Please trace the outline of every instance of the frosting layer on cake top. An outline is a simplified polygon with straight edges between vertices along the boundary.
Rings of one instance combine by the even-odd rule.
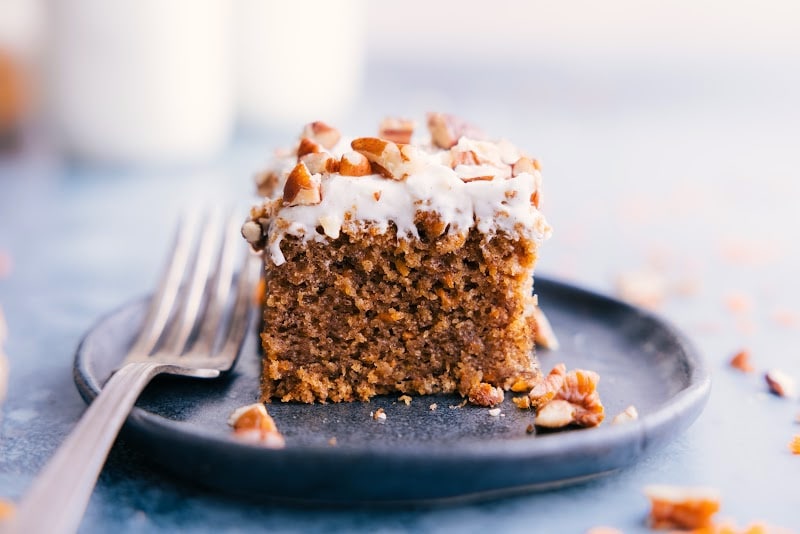
[[[399,238],[420,239],[420,228],[434,229],[434,237],[446,233],[466,234],[473,227],[490,238],[498,232],[534,240],[538,244],[550,235],[550,228],[538,207],[541,194],[541,175],[538,161],[527,157],[507,140],[490,141],[476,128],[450,115],[430,113],[427,120],[429,136],[416,140],[412,121],[388,118],[382,123],[377,136],[343,140],[337,130],[321,122],[311,123],[305,127],[297,144],[292,150],[279,152],[266,171],[255,176],[258,191],[265,199],[253,208],[241,232],[256,250],[264,250],[275,266],[286,262],[280,247],[285,236],[290,235],[305,240],[323,241],[338,238],[344,228],[369,228],[371,232],[385,233],[393,224]]]

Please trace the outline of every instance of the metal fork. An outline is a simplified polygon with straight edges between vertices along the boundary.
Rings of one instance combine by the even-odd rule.
[[[10,526],[10,532],[31,533],[65,533],[77,530],[101,469],[121,427],[141,392],[153,377],[162,373],[201,378],[215,378],[232,368],[244,339],[248,324],[254,285],[258,277],[258,262],[249,250],[240,270],[238,282],[234,282],[236,256],[244,244],[234,219],[229,218],[223,237],[219,239],[220,216],[212,213],[198,238],[194,239],[196,225],[183,222],[179,228],[172,253],[156,293],[152,298],[140,332],[122,364],[110,378],[24,497]],[[236,289],[232,304],[230,294],[235,283]]]

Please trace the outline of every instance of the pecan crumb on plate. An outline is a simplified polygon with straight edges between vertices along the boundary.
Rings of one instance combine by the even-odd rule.
[[[228,424],[233,427],[235,436],[239,438],[259,444],[269,448],[282,448],[286,445],[283,435],[279,432],[273,419],[268,413],[263,403],[256,403],[250,405],[244,406],[237,409],[232,413],[228,420]]]

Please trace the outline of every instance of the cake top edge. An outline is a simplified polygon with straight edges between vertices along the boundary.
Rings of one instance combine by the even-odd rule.
[[[536,175],[541,169],[539,160],[526,155],[506,139],[492,140],[479,128],[453,115],[433,112],[427,114],[428,137],[416,135],[416,122],[411,119],[388,117],[381,122],[376,135],[348,139],[343,138],[339,130],[322,121],[306,124],[293,148],[277,150],[271,165],[255,176],[258,194],[267,198],[281,197],[286,205],[310,205],[318,202],[315,195],[307,194],[308,190],[318,189],[314,175],[359,177],[371,175],[402,182],[411,175],[435,166],[449,167],[465,183],[509,178],[525,172]]]
[[[502,229],[511,234],[525,234],[540,243],[550,232],[539,210],[541,175],[539,161],[525,154],[506,139],[490,140],[483,131],[458,117],[442,113],[427,113],[427,134],[417,134],[415,121],[391,116],[382,121],[375,137],[344,138],[337,129],[322,121],[307,123],[291,150],[278,150],[268,168],[256,175],[257,192],[263,197],[262,205],[254,207],[242,230],[244,236],[256,250],[269,249],[274,264],[281,264],[280,240],[287,234],[314,240],[337,237],[343,225],[367,223],[384,228],[391,222],[402,236],[419,237],[416,228],[421,213],[432,214],[452,232],[463,232],[473,227],[490,234]]]

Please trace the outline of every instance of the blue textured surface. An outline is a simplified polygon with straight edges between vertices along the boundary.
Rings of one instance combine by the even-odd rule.
[[[445,78],[424,67],[396,65],[372,69],[361,108],[342,129],[369,132],[385,112],[419,116],[428,109],[451,109],[529,148],[545,165],[544,209],[557,232],[542,250],[540,271],[610,293],[620,273],[645,269],[658,271],[673,289],[694,282],[692,294],[670,290],[659,311],[688,333],[706,357],[715,376],[709,406],[692,428],[663,450],[617,475],[576,487],[467,506],[406,510],[297,508],[246,503],[192,487],[159,472],[123,440],[116,444],[90,503],[82,528],[86,532],[190,531],[369,532],[455,531],[580,532],[600,524],[643,533],[647,505],[640,489],[650,483],[714,486],[724,495],[721,515],[743,524],[759,519],[800,530],[796,483],[800,458],[789,455],[787,444],[800,427],[793,423],[799,404],[766,394],[760,373],[746,376],[726,368],[732,352],[749,347],[759,371],[776,366],[800,378],[797,321],[775,321],[775,315],[800,314],[798,197],[797,148],[800,144],[800,80],[795,69],[777,65],[740,65],[701,70],[665,65],[619,67],[532,65],[523,73],[513,65],[476,79],[471,70],[454,70]],[[16,499],[25,489],[85,408],[71,378],[72,356],[80,338],[100,315],[150,290],[179,210],[197,201],[239,203],[251,191],[250,173],[266,160],[272,147],[296,132],[272,132],[263,136],[242,134],[223,156],[195,168],[121,170],[92,168],[60,161],[38,141],[21,157],[0,162],[0,249],[12,257],[12,273],[0,281],[0,301],[8,322],[11,381],[0,430],[0,495]],[[735,313],[725,303],[739,293],[752,304]]]

